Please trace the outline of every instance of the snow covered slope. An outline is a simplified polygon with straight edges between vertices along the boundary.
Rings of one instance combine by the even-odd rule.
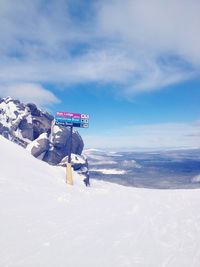
[[[24,149],[0,137],[1,161],[0,184],[0,267],[9,267],[67,267],[123,267],[127,266],[158,267],[186,267],[190,266],[198,267],[200,260],[200,190],[160,190],[136,189],[93,180],[91,188],[85,188],[80,177],[76,174],[74,187],[65,184],[65,173],[63,168],[51,166],[34,158]]]

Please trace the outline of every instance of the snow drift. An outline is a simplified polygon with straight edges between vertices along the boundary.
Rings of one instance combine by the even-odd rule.
[[[0,184],[0,249],[1,253],[0,266],[19,267],[53,267],[57,266],[62,267],[68,266],[73,267],[123,267],[128,266],[157,267],[163,266],[172,267],[186,267],[190,266],[198,267],[200,260],[200,211],[199,207],[200,197],[200,190],[159,190],[137,189],[94,180],[91,187],[87,188],[83,185],[81,176],[76,174],[74,186],[68,186],[65,182],[65,175],[64,168],[51,166],[32,157],[29,152],[0,136],[1,161]]]

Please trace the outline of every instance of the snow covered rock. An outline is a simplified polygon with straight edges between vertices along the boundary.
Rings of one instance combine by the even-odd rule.
[[[38,158],[39,156],[42,160],[43,159],[44,153],[48,151],[49,149],[50,143],[47,133],[42,133],[39,137],[29,144],[28,143],[27,150],[31,152],[32,155]]]
[[[36,105],[32,103],[24,104],[17,100],[8,97],[0,100],[0,134],[12,141],[26,148],[31,152],[33,156],[38,157],[43,160],[53,165],[57,165],[61,162],[63,158],[67,156],[69,152],[69,142],[70,132],[69,128],[65,127],[60,127],[55,125],[53,116],[47,112],[38,109]],[[75,130],[73,133],[72,148],[72,153],[81,155],[84,145],[82,138]]]
[[[35,104],[28,104],[26,105],[17,100],[14,100],[9,97],[0,101],[0,133],[9,139],[25,147],[27,146],[27,144],[39,137],[40,133],[47,132],[51,127],[51,123],[53,119],[53,116],[47,114],[36,108]],[[29,108],[33,106],[37,109],[37,114],[33,113],[31,108]],[[6,131],[6,136],[4,135]]]
[[[87,157],[83,155],[80,155],[74,154],[72,152],[71,157],[71,162],[73,169],[86,178],[87,176],[88,174],[89,176],[89,171]],[[67,156],[59,163],[59,167],[60,166],[66,167],[68,159],[68,156]]]
[[[66,157],[69,153],[70,136],[70,132],[69,128],[55,125],[54,120],[52,123],[51,131],[49,136],[50,144],[50,148],[47,152],[44,157],[44,160],[54,165],[60,163],[64,157]],[[84,145],[84,144],[81,137],[78,133],[77,131],[73,131],[72,136],[72,153],[81,155]]]

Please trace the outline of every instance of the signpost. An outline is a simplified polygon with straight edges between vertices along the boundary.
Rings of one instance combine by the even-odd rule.
[[[71,164],[71,160],[72,144],[72,139],[73,127],[86,128],[90,127],[89,126],[89,115],[87,114],[83,114],[67,112],[56,112],[55,119],[55,123],[56,125],[61,126],[70,127],[70,133],[69,152],[68,157],[67,168],[66,172],[67,172],[66,182],[71,185],[73,185],[73,181]]]

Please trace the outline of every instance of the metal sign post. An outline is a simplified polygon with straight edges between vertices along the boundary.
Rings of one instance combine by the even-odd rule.
[[[67,184],[73,185],[73,178],[72,173],[71,160],[72,144],[72,138],[73,126],[70,126],[70,137],[69,148],[69,152],[67,165],[66,174],[66,180]]]
[[[72,185],[73,185],[73,180],[71,162],[72,143],[72,141],[73,127],[88,128],[89,126],[89,115],[87,114],[82,114],[67,112],[57,112],[55,118],[55,124],[59,126],[66,126],[70,127],[70,139],[69,146],[68,157],[66,173],[66,183]]]

